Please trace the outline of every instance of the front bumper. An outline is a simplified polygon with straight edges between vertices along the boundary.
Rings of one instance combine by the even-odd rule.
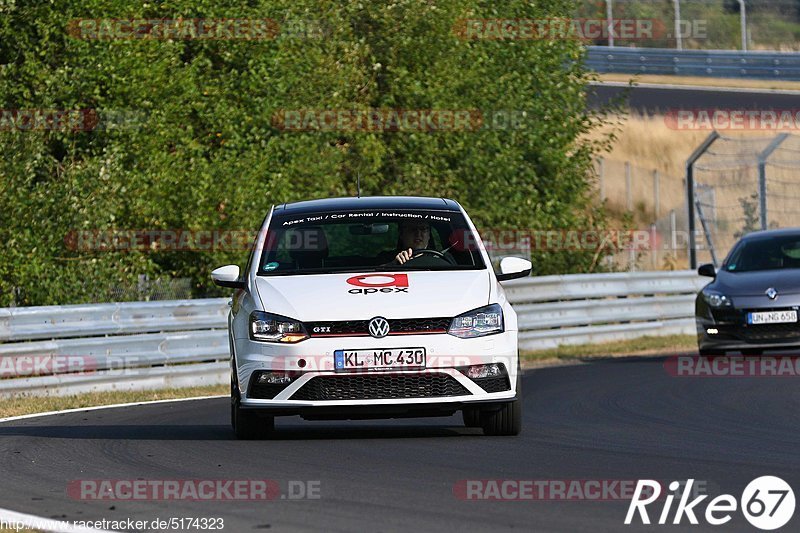
[[[800,323],[768,324],[757,325],[747,324],[745,318],[745,311],[739,310],[727,310],[723,316],[714,317],[696,316],[696,329],[699,349],[713,351],[717,350],[736,351],[752,349],[787,349],[800,347]]]
[[[241,407],[266,410],[275,415],[299,414],[307,418],[345,415],[364,419],[380,413],[381,417],[406,416],[427,416],[421,413],[440,413],[445,415],[467,406],[490,409],[515,399],[518,369],[517,331],[507,331],[500,334],[472,339],[460,339],[447,334],[401,335],[377,339],[366,337],[311,338],[293,345],[254,342],[249,339],[235,339],[235,372],[238,382]],[[334,350],[408,348],[426,348],[427,364],[424,370],[386,370],[354,373],[333,371]],[[336,383],[346,383],[350,391],[355,385],[351,378],[363,377],[364,386],[387,390],[389,375],[404,387],[405,395],[418,391],[418,397],[374,397],[377,393],[370,391],[371,399],[323,399],[318,391],[311,395],[307,384],[323,391],[340,390]],[[507,371],[508,389],[497,392],[489,392],[477,382],[469,378],[458,369],[467,366],[500,362]],[[251,394],[253,375],[263,371],[292,372],[292,382],[268,399]]]

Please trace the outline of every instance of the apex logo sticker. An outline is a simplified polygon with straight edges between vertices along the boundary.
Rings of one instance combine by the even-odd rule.
[[[365,274],[351,277],[346,280],[348,284],[364,288],[352,289],[348,291],[351,294],[357,294],[392,293],[403,292],[408,294],[408,278],[407,274]]]

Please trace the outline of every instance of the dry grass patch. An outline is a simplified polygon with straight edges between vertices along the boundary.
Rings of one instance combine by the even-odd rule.
[[[521,352],[522,363],[532,363],[550,360],[579,359],[589,357],[616,357],[638,355],[670,355],[696,351],[697,347],[696,335],[668,335],[666,336],[647,336],[636,339],[594,344],[578,345],[566,345],[550,349]]]
[[[132,403],[158,400],[175,399],[229,394],[229,385],[214,385],[210,386],[155,390],[100,392],[66,396],[41,397],[37,396],[19,396],[12,398],[0,400],[0,418],[14,416],[44,412],[125,403]]]
[[[795,90],[800,91],[800,81],[772,80],[759,80],[684,76],[658,75],[647,74],[643,75],[638,75],[614,73],[598,74],[599,81],[620,82],[632,82],[646,84],[664,84],[732,88],[778,90]]]

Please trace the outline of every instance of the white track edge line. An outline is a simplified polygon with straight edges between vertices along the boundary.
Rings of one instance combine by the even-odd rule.
[[[154,400],[95,406],[90,406],[53,411],[13,416],[4,418],[0,418],[0,423],[22,420],[32,418],[72,413],[127,407],[175,402],[179,402],[229,397],[226,395],[211,395],[209,396],[201,396],[185,398]]]
[[[107,530],[97,529],[86,527],[76,527],[69,525],[71,521],[53,519],[41,517],[34,515],[17,512],[8,509],[0,508],[0,521],[5,521],[7,525],[13,523],[25,525],[26,528],[55,533],[114,533]],[[87,519],[77,521],[91,521]]]

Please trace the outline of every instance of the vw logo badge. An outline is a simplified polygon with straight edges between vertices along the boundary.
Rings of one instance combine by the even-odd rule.
[[[778,293],[775,288],[769,287],[765,292],[765,293],[769,298],[773,300],[777,298],[778,294]]]
[[[388,335],[389,331],[389,323],[385,318],[381,317],[376,317],[371,319],[368,325],[369,332],[372,337],[377,338],[382,338]]]

